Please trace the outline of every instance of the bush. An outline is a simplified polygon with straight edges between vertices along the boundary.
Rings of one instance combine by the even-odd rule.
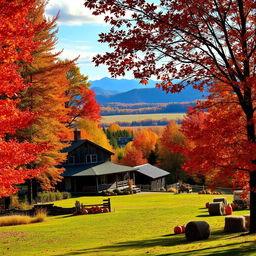
[[[62,192],[62,196],[64,200],[65,199],[71,198],[71,193],[69,192]]]
[[[171,188],[173,187],[169,188],[168,187],[167,192],[172,192],[177,193],[177,189],[175,188]]]
[[[47,216],[47,210],[44,208],[40,208],[36,210],[35,217],[32,218],[32,223],[39,222],[43,222]]]
[[[31,206],[28,202],[20,202],[19,199],[18,195],[12,195],[11,197],[10,208],[12,209],[27,210],[31,209],[32,208],[32,204]]]
[[[67,192],[58,192],[60,191],[54,192],[49,191],[45,191],[43,192],[39,192],[37,195],[36,201],[39,203],[43,203],[55,201],[65,199],[71,198],[71,193]]]
[[[32,217],[24,215],[12,215],[8,216],[0,217],[0,226],[5,226],[18,225],[34,223],[43,222],[45,219],[47,215],[48,214],[44,211],[40,210],[41,211],[38,211],[34,217]]]

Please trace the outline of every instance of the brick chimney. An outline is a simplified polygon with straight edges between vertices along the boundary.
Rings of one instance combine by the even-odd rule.
[[[78,141],[81,140],[81,131],[76,128],[74,131],[74,141]]]

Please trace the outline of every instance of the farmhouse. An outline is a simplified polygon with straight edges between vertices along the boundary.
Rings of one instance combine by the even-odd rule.
[[[137,185],[142,189],[140,190],[157,191],[161,191],[165,186],[165,177],[171,173],[154,166],[150,164],[143,164],[145,165],[134,166],[137,170],[135,174],[136,180],[136,184],[140,184],[141,185]]]
[[[127,188],[129,180],[131,180],[135,190],[136,188],[136,184],[140,184],[141,187],[147,190],[156,191],[160,191],[165,185],[165,176],[169,175],[169,173],[159,168],[153,166],[149,164],[133,167],[126,166],[115,164],[111,162],[111,157],[114,153],[86,139],[84,140],[80,138],[80,131],[75,131],[74,136],[74,141],[70,142],[68,147],[67,147],[62,151],[68,153],[66,163],[63,163],[61,167],[66,168],[63,174],[63,179],[59,186],[59,190],[75,193],[100,193],[105,190],[122,189]]]
[[[65,172],[63,174],[63,180],[60,186],[60,190],[76,193],[85,193],[83,192],[99,193],[104,190],[117,188],[121,189],[128,186],[128,180],[133,180],[133,184],[135,184],[135,172],[137,168],[119,165],[115,164],[111,162],[111,157],[114,153],[88,140],[80,140],[80,131],[75,131],[75,140],[70,143],[72,144],[63,150],[63,152],[68,152],[67,161],[60,166],[65,168]]]

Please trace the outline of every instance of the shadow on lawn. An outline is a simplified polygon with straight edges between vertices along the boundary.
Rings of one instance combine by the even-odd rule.
[[[63,254],[57,254],[53,256],[55,256],[88,255],[86,254],[94,255],[91,253],[98,253],[98,255],[102,255],[99,253],[107,252],[111,252],[115,255],[118,255],[118,252],[123,251],[135,249],[142,249],[149,250],[153,247],[159,246],[166,247],[170,247],[170,252],[172,246],[180,245],[184,245],[184,250],[183,252],[163,254],[157,256],[168,256],[172,255],[177,256],[189,256],[193,254],[195,255],[216,256],[225,256],[229,255],[236,256],[246,255],[246,253],[252,252],[256,252],[256,244],[250,241],[240,243],[241,248],[228,248],[234,245],[239,245],[236,243],[225,245],[221,245],[214,247],[210,247],[199,249],[189,251],[185,248],[192,243],[186,240],[184,235],[167,234],[157,238],[146,240],[141,240],[122,242],[106,246],[91,248],[86,248],[78,250],[71,251]],[[212,237],[207,241],[214,240],[223,239],[223,231],[218,230],[211,233]],[[219,248],[219,251],[212,253],[207,253],[208,250]],[[240,236],[238,235],[232,237],[234,238]],[[197,242],[203,243],[203,241],[199,241]]]
[[[170,253],[164,254],[160,254],[157,256],[189,256],[193,254],[194,255],[203,256],[201,255],[208,256],[230,256],[228,255],[237,256],[241,256],[248,255],[248,253],[255,253],[256,251],[256,245],[254,242],[248,241],[244,241],[246,242],[242,242],[239,244],[239,248],[228,248],[231,246],[238,245],[238,243],[235,243],[226,245],[222,245],[214,247],[209,247],[200,249],[192,250],[186,250],[186,252]],[[211,252],[207,252],[212,249],[214,248],[219,250],[217,251]]]
[[[212,216],[208,214],[202,214],[200,215],[195,216],[198,217],[215,217],[217,216]]]
[[[73,251],[63,254],[57,254],[53,256],[60,256],[83,255],[95,253],[106,252],[113,252],[117,256],[118,252],[122,250],[122,251],[134,249],[141,249],[145,248],[145,249],[157,246],[161,246],[165,247],[174,246],[178,244],[180,245],[185,244],[183,245],[188,244],[183,235],[179,235],[174,238],[171,239],[168,237],[173,235],[171,234],[167,235],[164,235],[164,237],[147,240],[141,240],[122,242],[114,244],[107,246],[98,247],[86,249],[82,249]]]

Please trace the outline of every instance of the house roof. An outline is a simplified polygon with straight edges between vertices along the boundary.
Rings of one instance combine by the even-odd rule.
[[[170,174],[170,173],[164,170],[154,166],[150,164],[145,164],[143,165],[135,166],[135,168],[140,168],[136,171],[138,172],[154,179],[166,176]]]
[[[112,155],[114,155],[114,153],[110,151],[91,141],[86,139],[82,140],[80,140],[68,142],[70,145],[71,143],[71,145],[63,149],[62,152],[67,153],[67,152],[71,152],[72,151],[80,146],[85,143],[88,143],[95,146],[100,149],[103,150],[108,153]]]
[[[66,171],[62,174],[64,177],[71,176],[97,176],[102,175],[119,173],[138,170],[137,169],[139,168],[119,165],[112,163],[109,161],[96,165],[79,165],[65,166]]]

